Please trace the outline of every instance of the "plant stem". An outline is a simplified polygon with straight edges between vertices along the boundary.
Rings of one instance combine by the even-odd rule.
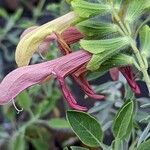
[[[124,33],[124,35],[129,37],[131,40],[131,42],[130,43],[136,57],[139,65],[140,67],[140,71],[142,72],[144,80],[147,86],[149,92],[150,94],[150,79],[148,73],[148,69],[147,65],[146,65],[144,60],[143,59],[142,55],[141,55],[139,50],[138,49],[136,45],[136,41],[132,38],[130,34],[123,23],[122,22],[120,18],[116,12],[115,11],[114,9],[113,14],[120,27]]]
[[[116,137],[114,145],[114,150],[120,150],[120,139],[117,139]]]

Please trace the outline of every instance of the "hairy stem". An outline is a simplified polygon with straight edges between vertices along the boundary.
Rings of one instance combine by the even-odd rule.
[[[113,13],[114,17],[122,30],[123,31],[125,36],[128,36],[131,40],[131,42],[130,43],[134,53],[137,59],[138,63],[140,67],[140,71],[142,72],[144,80],[147,86],[149,92],[150,94],[150,79],[148,73],[148,67],[145,62],[136,45],[136,41],[132,38],[130,34],[123,23],[122,22],[118,14],[114,11]]]

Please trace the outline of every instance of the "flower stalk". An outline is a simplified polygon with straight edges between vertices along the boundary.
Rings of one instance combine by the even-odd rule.
[[[115,11],[114,9],[114,14],[113,12],[114,17],[120,26],[124,34],[124,36],[128,36],[131,40],[130,44],[137,59],[139,67],[140,67],[140,71],[142,72],[144,80],[147,86],[149,93],[150,95],[150,78],[148,74],[148,68],[143,59],[141,54],[140,53],[140,52],[136,45],[136,41],[131,37],[131,35],[126,28],[126,27],[122,22],[119,16]]]

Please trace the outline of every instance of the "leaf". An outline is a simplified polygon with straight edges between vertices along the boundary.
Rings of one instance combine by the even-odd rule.
[[[67,121],[64,119],[56,118],[58,119],[50,119],[52,120],[48,121],[48,125],[52,128],[57,129],[65,129],[70,128],[70,127]]]
[[[149,123],[144,130],[140,136],[138,141],[137,146],[139,146],[145,139],[146,141],[146,138],[150,130],[150,123]]]
[[[150,27],[147,25],[146,25],[142,27],[139,33],[140,41],[141,53],[145,55],[146,57],[150,57],[149,51],[150,49],[150,41],[149,43],[150,39]]]
[[[117,50],[119,50],[123,48],[128,45],[129,45],[129,41],[130,42],[128,37],[119,37],[117,38],[108,39],[100,40],[81,40],[80,43],[81,47],[88,51],[89,52],[93,54],[98,54],[109,51],[113,51],[113,52]]]
[[[126,37],[121,37],[123,38],[118,38],[102,40],[81,40],[80,45],[81,43],[82,48],[88,51],[89,52],[94,54],[91,59],[87,66],[87,69],[90,70],[97,70],[103,62],[107,61],[105,60],[109,61],[112,60],[110,59],[113,55],[114,56],[120,52],[122,50],[129,45],[129,39]],[[108,60],[109,58],[110,60]]]
[[[132,65],[134,61],[134,58],[131,56],[124,54],[120,54],[113,56],[101,64],[100,65],[99,60],[98,58],[95,66],[91,60],[87,67],[90,71],[91,70],[93,71],[89,73],[88,76],[88,80],[93,80],[103,75],[110,69],[116,67],[120,67],[130,65]],[[96,69],[95,70],[95,71],[92,70]]]
[[[75,146],[71,146],[71,148],[70,146],[71,150],[89,150],[89,149],[81,147]]]
[[[25,148],[25,144],[24,133],[19,134],[18,136],[12,137],[11,141],[10,139],[9,148],[11,150],[24,150]]]
[[[145,13],[147,11],[149,11],[150,7],[150,1],[148,0],[132,0],[128,1],[127,11],[126,12],[125,21],[129,23],[132,23],[136,20],[141,17],[141,15]]]
[[[87,18],[91,16],[97,15],[100,14],[98,15],[103,15],[107,13],[110,13],[112,9],[111,8],[109,5],[97,3],[88,2],[84,0],[80,1],[82,0],[72,0],[71,4],[74,10],[80,17]]]
[[[17,104],[18,102],[19,106],[26,110],[29,110],[32,104],[32,101],[27,91],[24,91],[18,95],[16,99],[17,99]]]
[[[0,16],[6,19],[9,19],[9,16],[7,12],[4,8],[0,7]]]
[[[103,135],[102,131],[101,126],[96,120],[96,119],[86,113],[82,112],[74,111],[67,111],[67,119],[70,125],[74,132],[85,145],[92,147],[99,147],[101,144],[101,140],[102,142]]]
[[[100,21],[96,21],[96,19],[92,20],[92,19],[84,21],[83,21],[77,24],[77,26],[82,33],[88,36],[98,35],[103,36],[107,36],[111,34],[117,33],[119,30],[118,26],[116,24],[108,23],[103,23]]]
[[[150,146],[150,140],[148,140],[139,145],[139,147],[134,150],[149,150]]]
[[[132,121],[133,113],[133,101],[129,100],[128,101],[127,100],[118,112],[115,117],[113,123],[113,133],[115,137],[119,139],[123,139],[126,138],[127,134],[128,136],[130,132],[129,133],[129,129],[132,124],[131,119]]]

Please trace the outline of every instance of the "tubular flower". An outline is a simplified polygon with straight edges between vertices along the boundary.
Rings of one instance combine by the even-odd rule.
[[[63,55],[66,55],[72,52],[71,48],[70,50],[70,45],[79,41],[83,36],[78,30],[76,27],[70,27],[64,31],[60,34],[56,32],[51,35],[47,36],[39,46],[38,49],[38,51],[43,52],[47,51],[48,48],[51,41],[55,40],[58,44],[58,47]],[[71,76],[81,88],[85,93],[88,96],[95,99],[102,99],[105,97],[102,95],[97,95],[90,86],[88,82],[85,78],[86,67],[84,66],[77,70],[79,70],[80,75],[76,73],[78,72],[77,71],[72,74]],[[37,27],[31,27],[24,31],[21,37],[35,29]]]
[[[38,84],[42,82],[47,78],[52,75],[54,75],[58,81],[64,97],[68,103],[71,108],[80,110],[84,111],[87,110],[86,107],[79,106],[68,88],[65,83],[65,79],[68,75],[72,75],[73,74],[82,66],[86,66],[84,65],[90,60],[91,56],[90,54],[82,50],[78,51],[61,57],[54,60],[49,61],[33,65],[32,65],[21,67],[13,71],[6,76],[3,80],[0,85],[0,104],[2,105],[7,103],[13,99],[21,92],[25,89],[33,85]],[[89,87],[87,86],[86,88],[87,83],[83,83],[86,81],[81,79],[80,78],[79,83],[81,86],[85,88],[86,94],[88,91],[91,95],[93,94]],[[78,75],[80,76],[80,72],[78,70]],[[86,69],[83,67],[83,71],[84,70]]]
[[[0,85],[0,105],[7,103],[12,100],[21,92],[25,89],[33,85],[42,83],[50,79],[51,75],[54,75],[58,81],[61,90],[64,97],[68,103],[71,108],[76,109],[84,111],[88,109],[85,107],[79,106],[65,83],[65,78],[69,75],[76,81],[83,90],[87,96],[97,99],[102,99],[105,97],[102,95],[98,95],[94,93],[88,82],[84,77],[87,71],[86,66],[87,62],[91,59],[91,54],[82,50],[77,51],[72,53],[70,46],[72,44],[79,41],[83,36],[75,27],[71,27],[71,25],[77,18],[73,12],[70,13],[55,20],[44,25],[37,27],[37,26],[29,28],[23,32],[20,38],[21,39],[17,47],[16,52],[16,61],[19,66],[23,66],[13,71],[6,76]],[[56,59],[42,63],[27,66],[33,53],[37,51],[42,52],[47,51],[49,45],[53,40],[57,41],[58,47],[63,55],[67,55]]]
[[[16,49],[15,58],[18,65],[19,66],[23,66],[28,65],[31,58],[33,54],[38,48],[39,44],[43,42],[43,38],[44,39],[49,35],[56,31],[59,33],[61,33],[66,29],[71,26],[74,22],[78,20],[78,18],[75,14],[74,12],[71,12],[67,14],[54,20],[47,23],[34,29],[29,32],[23,37],[22,38],[18,44],[17,48]]]
[[[117,69],[118,68],[112,69],[109,71],[111,78],[112,76],[113,81],[114,79],[117,80],[119,75],[119,70],[121,72],[126,79],[128,83],[131,88],[132,91],[137,94],[140,94],[140,89],[137,83],[136,83],[134,75],[130,66],[125,66],[127,67],[121,67]]]
[[[80,110],[86,110],[86,108],[78,105],[71,93],[65,84],[65,77],[73,73],[74,72],[83,65],[90,60],[91,56],[90,54],[84,51],[80,50],[80,51],[72,53],[62,57],[58,58],[57,59],[38,64],[21,67],[13,71],[6,76],[3,80],[0,85],[0,104],[2,105],[7,103],[16,97],[20,92],[29,87],[33,85],[41,83],[43,80],[52,75],[54,75],[58,81],[63,94],[68,103],[72,108]]]
[[[57,37],[57,41],[60,49],[64,56],[65,55],[66,55],[72,52],[69,46],[74,43],[78,41],[82,38],[83,38],[83,36],[76,28],[72,27],[67,30],[61,35],[60,35],[57,33],[55,33]],[[78,69],[79,70],[75,72],[71,75],[72,77],[79,85],[83,90],[87,96],[88,96],[95,99],[103,99],[104,97],[103,95],[99,95],[95,94],[95,93],[90,86],[88,82],[84,77],[85,76],[86,66],[82,66],[82,67]]]

